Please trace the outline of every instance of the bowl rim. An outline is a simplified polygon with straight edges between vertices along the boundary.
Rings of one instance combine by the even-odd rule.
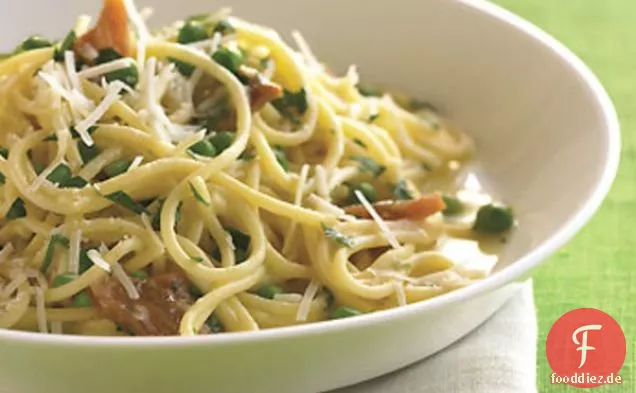
[[[405,317],[411,314],[434,311],[493,291],[521,277],[532,269],[536,267],[559,248],[566,244],[595,214],[610,189],[616,175],[620,159],[620,127],[617,113],[608,94],[594,73],[567,47],[532,23],[498,5],[480,0],[456,0],[459,6],[468,8],[511,26],[534,39],[553,52],[581,78],[591,91],[601,111],[607,133],[607,158],[600,178],[590,196],[568,221],[563,223],[552,236],[510,265],[486,278],[463,288],[421,302],[348,319],[320,322],[253,332],[237,332],[214,335],[186,337],[179,336],[163,337],[97,337],[47,334],[0,329],[0,341],[50,345],[55,346],[88,346],[115,349],[161,347],[191,347],[203,344],[226,345],[266,341],[327,334],[337,331],[362,328],[389,322],[395,318]]]

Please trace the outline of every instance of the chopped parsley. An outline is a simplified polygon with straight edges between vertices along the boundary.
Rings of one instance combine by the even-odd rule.
[[[357,138],[353,139],[353,141],[356,145],[357,145],[365,149],[367,148],[367,145],[361,140]]]
[[[284,88],[284,96],[273,101],[272,100],[272,105],[277,109],[282,116],[294,122],[297,122],[299,118],[304,115],[308,108],[308,104],[306,90],[303,88],[296,92],[292,92]]]
[[[407,182],[404,180],[400,180],[395,186],[393,192],[393,196],[394,196],[396,200],[410,200],[414,199],[413,195],[409,189]]]
[[[122,191],[117,191],[112,193],[105,196],[105,197],[113,202],[118,204],[123,207],[137,214],[147,213],[147,212],[144,206],[134,200],[131,196],[126,193]]]
[[[350,159],[359,163],[359,167],[362,172],[366,172],[370,173],[375,177],[380,176],[386,169],[386,167],[377,163],[374,159],[366,156],[351,156]]]
[[[428,110],[434,112],[438,112],[438,111],[433,105],[428,102],[416,99],[413,99],[409,101],[408,108],[412,111]]]
[[[233,34],[236,30],[234,26],[229,22],[226,20],[220,20],[214,27],[213,31],[221,33],[223,35]]]
[[[234,253],[237,265],[243,262],[248,258],[248,251],[250,246],[251,240],[250,236],[233,227],[229,227],[224,230],[229,233],[232,238],[232,241],[235,248]],[[212,257],[218,261],[222,260],[219,248],[217,248],[212,252]]]
[[[193,256],[189,256],[190,260],[196,263],[200,263],[204,262],[204,258],[200,257]]]
[[[205,199],[197,190],[191,182],[188,183],[191,191],[195,199],[199,202],[200,202],[206,206],[210,206],[210,202]]]
[[[255,152],[250,150],[251,151],[244,151],[239,157],[240,160],[248,162],[252,160],[256,157],[256,153]]]
[[[27,51],[49,47],[54,45],[48,40],[38,35],[33,35],[24,40],[19,46],[15,49],[14,54],[16,54]],[[9,57],[10,55],[6,56]]]
[[[221,321],[213,314],[214,315],[210,316],[206,322],[206,326],[210,329],[211,333],[220,333],[225,331],[224,327]]]
[[[0,156],[1,156],[6,159],[7,159],[9,154],[9,150],[8,149],[4,147],[0,147]]]
[[[382,96],[383,92],[382,90],[376,87],[371,86],[367,85],[363,85],[357,84],[357,88],[361,95],[368,97],[378,97]]]
[[[55,61],[60,62],[64,61],[64,53],[67,51],[72,50],[74,44],[77,39],[76,33],[72,29],[64,39],[59,46],[55,48],[53,57]]]
[[[50,238],[49,242],[46,249],[44,258],[40,268],[41,272],[45,274],[48,270],[53,260],[54,253],[56,245],[61,245],[68,248],[70,245],[69,239],[64,236],[60,234],[53,234]]]
[[[333,240],[338,244],[345,247],[350,248],[355,244],[352,238],[347,236],[343,234],[331,227],[326,226],[325,224],[321,224],[325,236]]]
[[[368,119],[368,122],[371,123],[375,122],[379,117],[380,115],[377,113],[370,115]]]
[[[287,172],[288,172],[290,168],[290,164],[284,148],[280,146],[275,146],[273,149],[276,159],[276,160],[286,173]]]

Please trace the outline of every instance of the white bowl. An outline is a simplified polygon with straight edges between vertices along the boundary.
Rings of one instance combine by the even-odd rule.
[[[20,393],[129,392],[261,392],[292,393],[319,392],[352,384],[395,370],[442,349],[482,323],[514,293],[515,283],[529,276],[529,272],[574,235],[595,212],[609,188],[617,169],[619,150],[619,126],[611,101],[593,74],[570,51],[531,24],[487,2],[436,0],[351,1],[231,0],[236,14],[286,32],[300,28],[318,56],[341,69],[352,62],[358,64],[363,77],[430,100],[477,140],[477,173],[487,187],[515,208],[520,225],[493,276],[464,289],[419,304],[345,320],[253,333],[240,333],[191,338],[97,338],[43,335],[0,330],[0,392]],[[96,12],[100,4],[65,0],[30,0],[6,5],[0,17],[1,45],[9,48],[30,33],[38,32],[61,37],[79,13]],[[223,5],[198,0],[162,1],[140,1],[141,5],[154,5],[158,24]]]

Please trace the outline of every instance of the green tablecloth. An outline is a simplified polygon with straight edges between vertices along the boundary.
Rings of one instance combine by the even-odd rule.
[[[545,357],[545,340],[551,325],[563,314],[572,309],[583,307],[598,308],[613,316],[623,328],[627,341],[627,358],[620,373],[625,381],[622,386],[613,385],[596,388],[593,392],[636,392],[636,231],[634,227],[636,215],[636,0],[494,0],[499,4],[529,20],[560,40],[582,58],[597,75],[615,102],[622,128],[622,160],[616,181],[609,196],[600,211],[585,229],[567,246],[538,270],[535,280],[535,293],[539,319],[538,384],[540,392],[578,392],[576,388],[550,384],[550,368]]]

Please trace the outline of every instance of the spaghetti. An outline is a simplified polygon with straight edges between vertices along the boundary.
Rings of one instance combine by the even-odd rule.
[[[487,201],[474,204],[459,190],[454,196],[429,193],[440,178],[450,178],[472,152],[472,140],[448,125],[433,108],[402,96],[361,87],[355,66],[340,78],[317,60],[300,34],[293,35],[300,51],[293,50],[273,30],[230,16],[228,11],[190,18],[152,34],[131,1],[108,0],[94,29],[84,16],[64,40],[55,44],[32,36],[0,64],[0,173],[0,214],[3,218],[0,239],[0,327],[68,334],[117,335],[187,335],[262,329],[353,316],[424,300],[470,283],[488,273],[488,269],[471,269],[445,255],[442,245],[452,238],[476,239],[481,234],[502,234],[514,224],[510,210]]]

